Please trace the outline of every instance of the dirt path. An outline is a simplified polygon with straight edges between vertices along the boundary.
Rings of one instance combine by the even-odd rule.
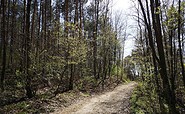
[[[131,93],[134,88],[137,84],[134,82],[130,82],[130,83],[123,85],[121,85],[117,87],[112,91],[111,92],[107,92],[101,95],[96,95],[90,98],[88,98],[82,101],[80,101],[76,104],[74,104],[62,110],[60,110],[60,109],[53,113],[54,114],[129,114],[129,99],[131,95]]]

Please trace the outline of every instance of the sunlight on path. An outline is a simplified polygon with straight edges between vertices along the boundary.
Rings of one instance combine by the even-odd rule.
[[[59,110],[53,113],[54,114],[128,114],[129,112],[129,99],[131,95],[131,93],[134,88],[137,84],[135,82],[131,82],[125,85],[121,85],[115,88],[113,91],[104,93],[105,94],[95,96],[91,98],[87,98],[86,100],[81,101],[78,103],[70,106],[62,110]]]

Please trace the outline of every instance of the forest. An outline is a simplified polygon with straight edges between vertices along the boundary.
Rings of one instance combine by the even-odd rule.
[[[120,11],[111,11],[114,4],[114,0],[0,0],[0,114],[24,114],[31,113],[35,114],[56,112],[55,110],[62,106],[67,107],[80,98],[88,98],[106,91],[113,91],[111,94],[129,91],[128,97],[125,101],[129,101],[129,111],[120,113],[143,114],[185,114],[185,0],[130,0],[131,8],[129,9],[132,13],[125,15]],[[132,44],[134,47],[130,55],[125,57],[125,43],[130,37],[136,41]],[[124,90],[118,89],[112,90],[117,86],[124,88]],[[100,112],[100,114],[109,114],[109,112]],[[123,86],[118,85],[128,84],[128,88]],[[131,18],[132,22],[127,19],[127,15]],[[125,107],[123,102],[119,107]],[[130,30],[134,28],[132,36]],[[128,25],[134,23],[134,27]]]

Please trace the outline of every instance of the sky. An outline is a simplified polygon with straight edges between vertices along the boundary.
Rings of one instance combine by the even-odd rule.
[[[131,0],[113,0],[113,13],[118,11],[122,11],[123,14],[123,18],[127,20],[128,29],[127,30],[127,34],[129,34],[125,43],[124,52],[124,57],[125,57],[131,54],[131,53],[134,48],[134,39],[131,37],[134,36],[135,33],[132,31],[134,31],[132,27],[134,22],[133,23],[132,17],[128,16],[129,13],[130,15],[133,11],[131,10],[132,6]]]
[[[122,9],[120,10],[125,10],[129,9],[130,5],[131,7],[130,2],[131,4],[130,0],[113,0],[113,6],[116,11],[116,9],[118,10]]]

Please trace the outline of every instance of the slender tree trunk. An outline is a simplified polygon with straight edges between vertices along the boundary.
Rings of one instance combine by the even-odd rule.
[[[25,53],[26,45],[26,37],[25,39],[26,35],[25,33],[26,23],[26,9],[27,11],[26,6],[26,0],[24,0],[24,11],[23,18],[22,31],[23,36],[21,37],[22,41],[20,42],[22,42],[21,53],[23,56],[20,60],[20,65],[21,63],[20,67],[20,71],[22,71],[27,67],[25,66],[26,60],[26,51]]]
[[[83,5],[82,0],[78,1],[80,2],[79,11],[80,9],[79,13],[80,11],[80,17],[79,15],[80,23],[80,27],[79,36],[82,37],[83,37],[82,34],[83,29],[82,26],[83,21],[82,23],[83,13]]]
[[[33,96],[33,92],[31,86],[31,77],[29,69],[30,67],[31,61],[29,53],[30,54],[31,47],[30,42],[31,44],[30,40],[31,42],[30,37],[30,14],[31,0],[28,0],[27,2],[26,21],[26,30],[25,28],[26,32],[25,30],[26,35],[25,33],[26,39],[26,64],[25,62],[26,66],[26,70],[25,68],[26,72],[26,86],[25,88],[27,97],[30,98],[34,97]]]
[[[48,0],[45,0],[45,2],[44,6],[45,4],[44,9],[44,49],[47,50],[47,40],[48,42],[47,33],[47,12],[48,14],[47,9]],[[44,62],[46,62],[46,56],[44,53]]]
[[[3,4],[2,6],[2,0],[0,2],[0,26],[2,27],[2,15],[3,13],[2,8]],[[1,40],[0,45],[0,60],[2,57],[2,44],[3,44]],[[2,34],[2,28],[1,31],[0,31]],[[2,64],[1,62],[0,64]],[[0,78],[1,80],[1,76]],[[2,38],[1,39],[2,41]]]
[[[42,0],[40,2],[39,8],[37,7],[38,12],[37,15],[38,19],[37,17],[38,23],[37,22],[38,26],[37,33],[36,48],[36,56],[38,57],[38,61],[37,62],[41,61],[40,60],[40,57],[37,55],[39,55],[39,51],[40,47],[39,47],[41,43],[40,44],[41,40],[40,30],[41,24],[41,11],[42,7],[41,9],[42,5],[41,4]],[[40,11],[39,9],[40,7]]]
[[[79,24],[78,23],[78,18],[79,20],[78,11],[78,6],[79,2],[78,4],[79,0],[75,0],[75,13],[74,24]],[[75,25],[77,26],[79,25]]]
[[[5,0],[1,0],[2,12],[2,18],[1,27],[1,31],[2,45],[2,64],[1,79],[1,88],[3,92],[4,90],[4,80],[5,76],[6,64],[6,32],[5,28],[6,30],[5,26],[6,24],[5,17],[6,19],[5,14],[6,9]]]
[[[13,55],[14,51],[13,53],[13,48],[14,42],[13,44],[14,40],[14,37],[16,40],[16,36],[17,37],[15,33],[16,33],[16,29],[15,31],[16,25],[16,19],[15,15],[16,11],[15,12],[16,8],[16,0],[13,0],[12,13],[13,13],[12,16],[12,23],[11,32],[10,45],[9,56],[10,54],[9,58],[10,64],[12,67],[11,68],[11,72],[13,68]]]
[[[74,69],[74,65],[72,64],[70,65],[71,69],[70,74],[71,72],[69,80],[69,90],[73,90],[74,77],[74,73],[73,75]],[[72,60],[71,61],[72,63]]]
[[[8,47],[8,42],[10,40],[9,38],[10,38],[10,34],[9,34],[10,30],[9,30],[10,21],[9,20],[10,20],[10,0],[7,1],[8,2],[7,7],[9,8],[7,10],[8,10],[8,14],[7,14],[7,17],[6,20],[8,21],[6,22],[6,41],[5,41],[6,43],[5,43],[7,46]],[[10,68],[10,62],[9,59],[8,59],[6,64],[7,64],[7,68]],[[7,49],[6,49],[7,50]],[[7,52],[6,53],[7,53]],[[8,57],[7,57],[8,58]]]
[[[161,93],[162,95],[159,82],[158,75],[157,65],[156,61],[154,57],[151,58],[153,58],[154,72],[155,77],[156,87],[157,94],[159,98],[158,97],[159,101],[160,109],[160,113],[163,114],[165,113],[165,108],[163,102],[162,97]]]
[[[34,3],[34,9],[32,17],[32,21],[31,30],[31,41],[34,46],[35,44],[35,38],[34,40],[35,34],[34,32],[35,28],[35,22],[36,10],[38,6],[37,5],[37,0],[35,0]]]
[[[65,31],[64,29],[66,40],[67,38],[67,50],[66,57],[67,61],[66,59],[67,65],[67,78],[69,74],[69,67],[70,67],[68,62],[71,61],[67,58],[69,58],[69,40],[68,42],[69,38],[68,40],[69,30],[68,26],[69,20],[69,0],[65,0],[65,19],[64,17],[65,21]],[[70,75],[69,80],[69,84],[68,88],[69,90],[73,89],[73,74]],[[73,72],[72,65],[71,67],[71,73]]]
[[[41,44],[40,45],[42,50],[44,50],[44,24],[45,26],[44,21],[44,8],[45,10],[44,6],[44,2],[45,1],[41,0],[41,4],[40,2],[41,6],[41,9],[40,7],[41,11],[42,20],[41,25],[41,43],[40,41]]]
[[[94,36],[94,41],[93,46],[94,44],[93,49],[93,56],[94,62],[93,63],[94,75],[97,80],[97,70],[96,72],[97,66],[97,56],[96,58],[97,54],[97,40],[98,30],[98,26],[99,12],[99,0],[95,0],[95,16],[94,20],[95,18],[94,22],[95,21]]]
[[[69,10],[69,0],[65,0],[65,20],[64,18],[65,22],[65,33],[68,38],[68,25],[67,27],[69,20],[69,16],[68,18],[69,13],[68,8]]]

